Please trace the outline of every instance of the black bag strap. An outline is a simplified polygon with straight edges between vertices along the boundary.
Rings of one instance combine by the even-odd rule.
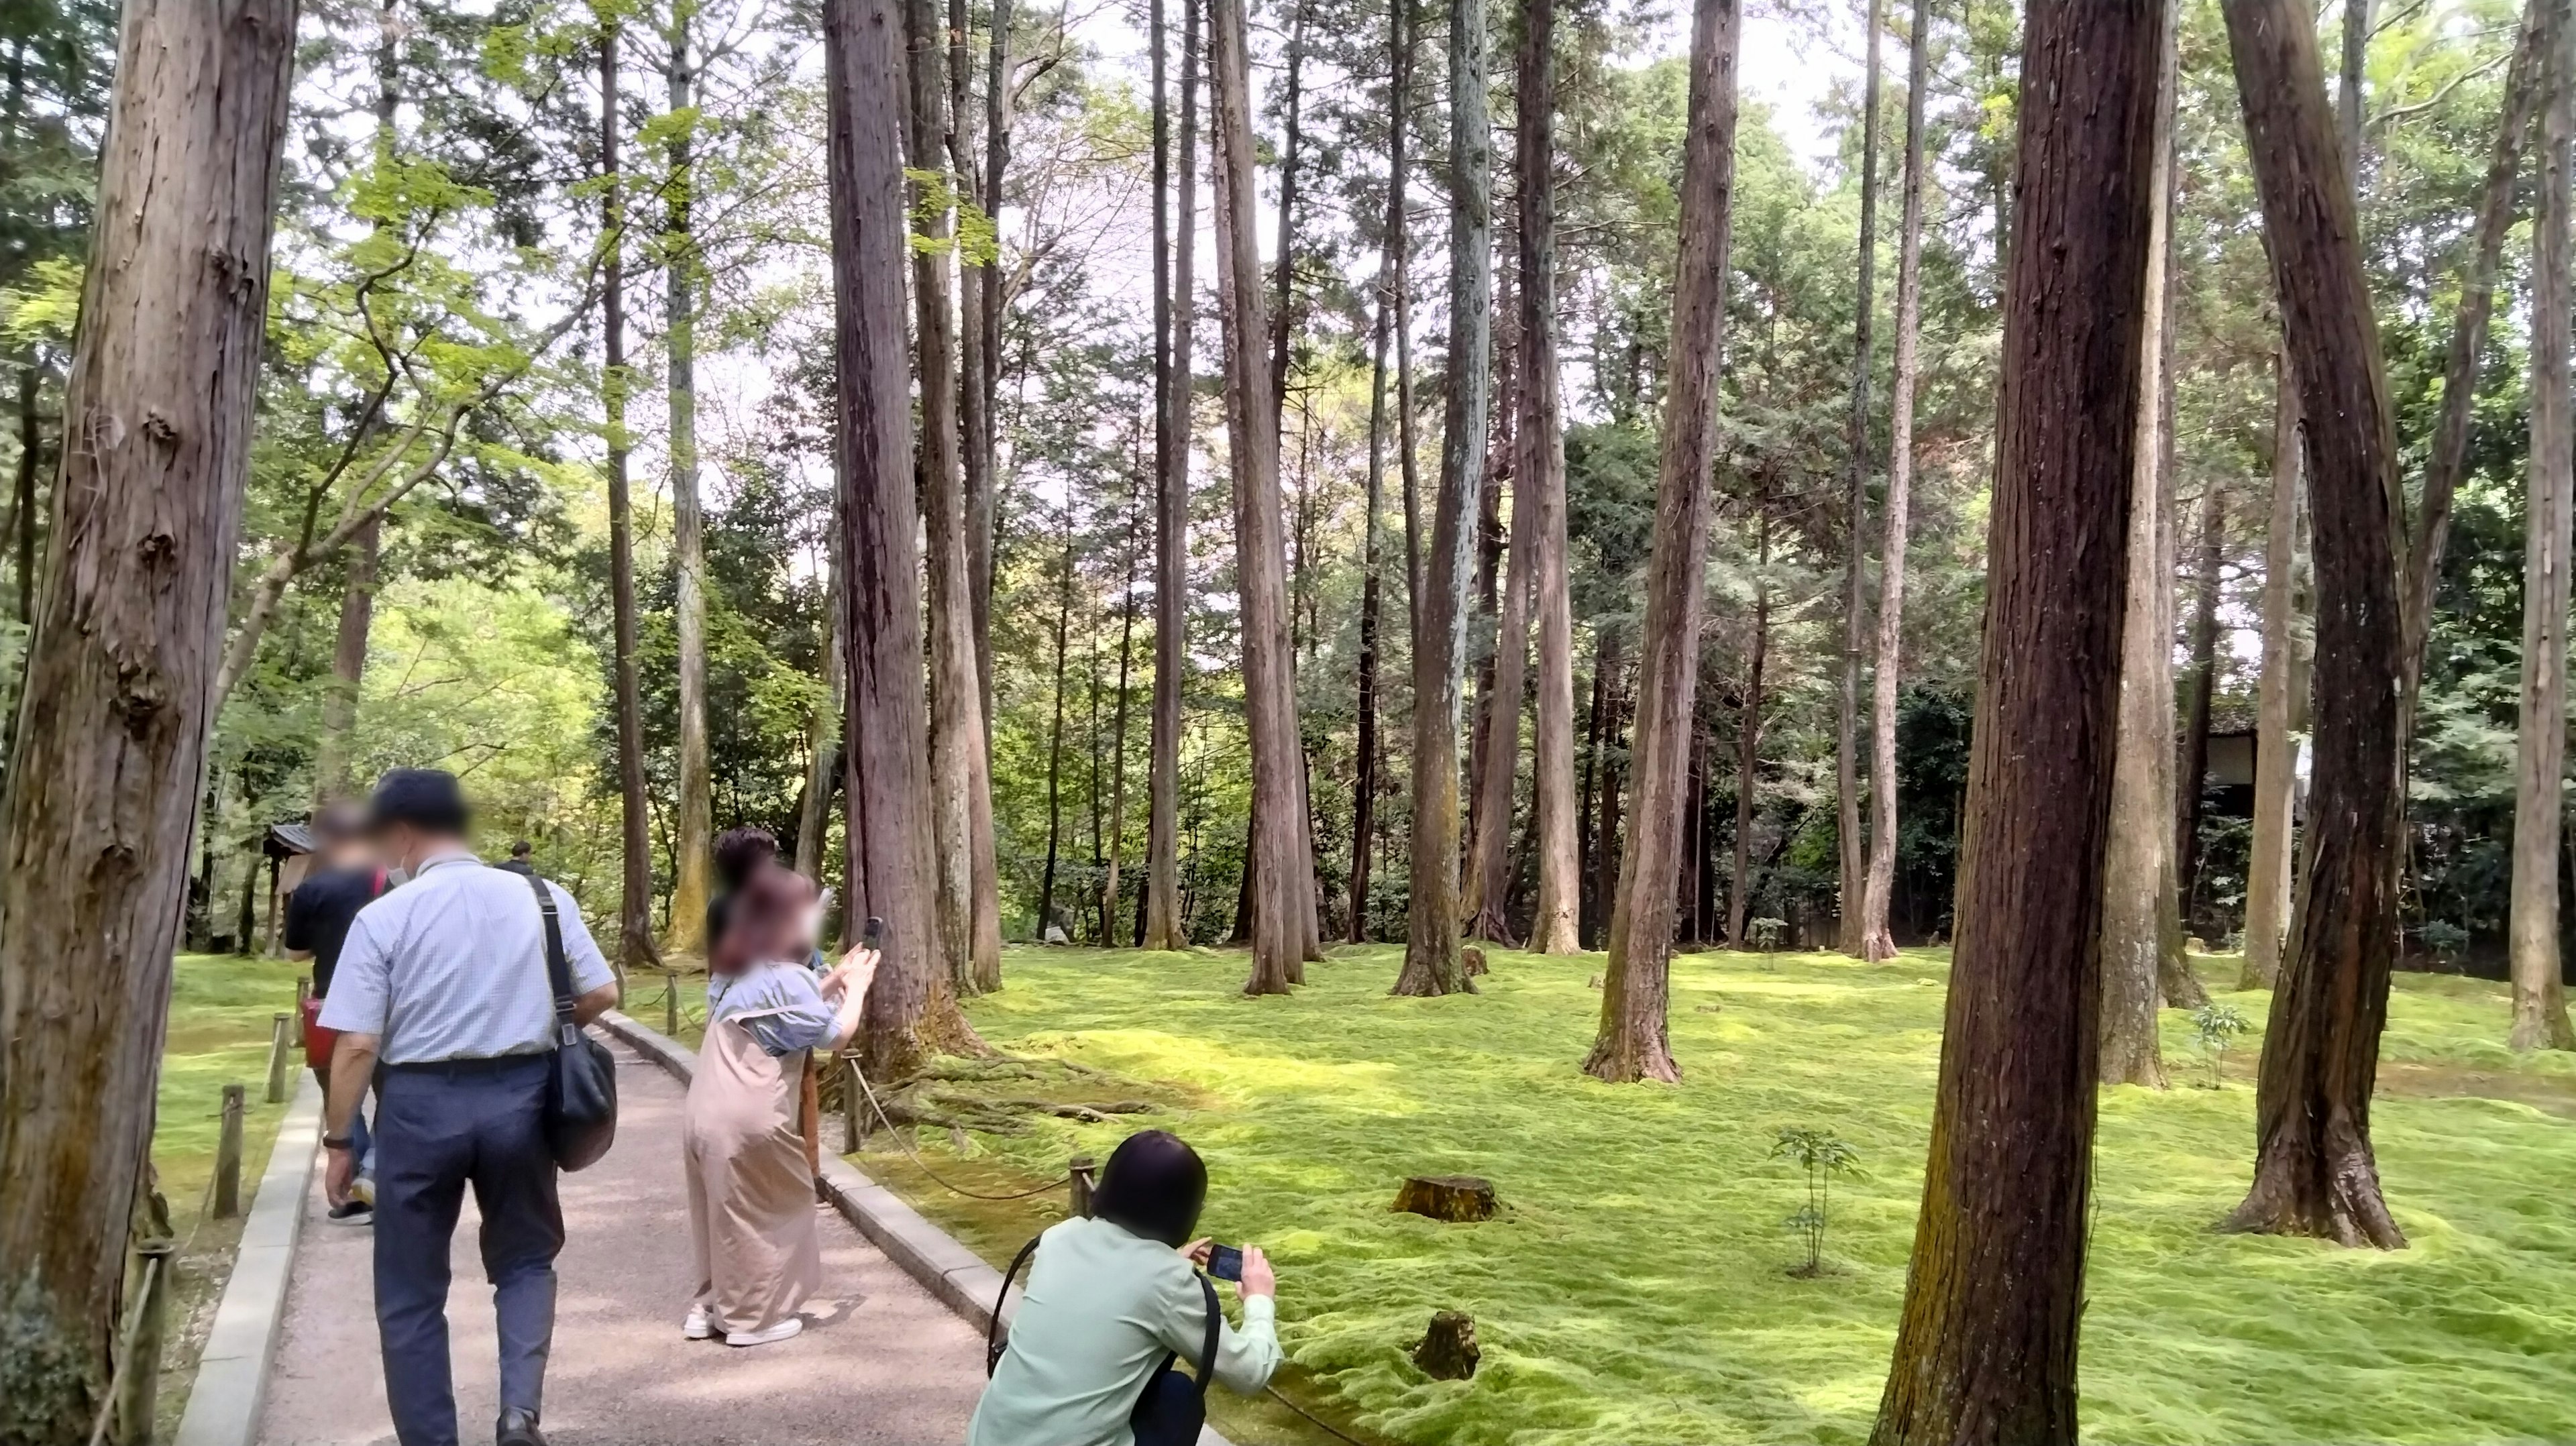
[[[1221,1332],[1224,1322],[1215,1290],[1207,1276],[1194,1271],[1194,1276],[1202,1292],[1207,1314],[1203,1351],[1196,1374],[1196,1391],[1203,1402],[1212,1378],[1218,1354]]]
[[[1006,1271],[989,1320],[986,1347],[988,1378],[993,1375],[1008,1344],[1008,1337],[1003,1328],[1002,1311],[1012,1284],[1022,1268],[1030,1259],[1040,1243],[1041,1236],[1031,1238],[1017,1253]]]
[[[574,1000],[568,964],[564,949],[557,902],[548,883],[530,872],[526,877],[540,908],[544,927],[546,960],[558,1025],[570,1028],[574,1023]]]

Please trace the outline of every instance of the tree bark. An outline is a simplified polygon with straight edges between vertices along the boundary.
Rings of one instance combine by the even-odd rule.
[[[1371,339],[1372,375],[1364,529],[1364,576],[1359,625],[1359,650],[1356,698],[1358,756],[1355,768],[1347,943],[1365,942],[1379,769],[1377,699],[1382,583],[1380,529],[1387,445],[1388,369],[1391,324],[1401,272],[1401,254],[1406,248],[1406,139],[1413,52],[1408,30],[1410,0],[1398,0],[1389,6],[1388,175]]]
[[[381,541],[381,517],[371,517],[352,542],[338,623],[331,678],[326,685],[315,757],[315,799],[317,806],[348,797],[353,791],[349,754],[369,644]]]
[[[1036,920],[1039,942],[1046,942],[1054,919],[1054,896],[1059,862],[1061,831],[1061,785],[1069,624],[1073,593],[1074,543],[1069,506],[1064,515],[1063,543],[1059,566],[1059,607],[1054,632],[1053,701],[1047,760],[1047,841]]]
[[[2530,458],[2526,484],[2526,554],[2515,816],[2508,932],[2513,1004],[2509,1042],[2513,1049],[2576,1049],[2565,1000],[2559,946],[2558,863],[2562,840],[2571,517],[2576,517],[2576,442],[2570,419],[2570,138],[2576,123],[2576,32],[2562,0],[2544,11],[2546,97],[2535,239],[2532,306]]]
[[[1555,69],[1553,47],[1555,0],[1525,0],[1518,139],[1523,353],[1520,491],[1537,512],[1534,593],[1538,640],[1534,798],[1538,883],[1528,946],[1542,955],[1579,952],[1580,862],[1574,776],[1573,635],[1569,580],[1568,516],[1557,340],[1554,156]]]
[[[2249,851],[2241,989],[2272,988],[2277,978],[2291,907],[2295,791],[2294,678],[2301,674],[2293,658],[2298,611],[2296,582],[2302,452],[2296,382],[2285,346],[2276,359],[2276,402],[2262,610],[2262,666],[2258,681],[2256,779]]]
[[[1956,911],[1958,923],[1925,1185],[1900,1327],[1872,1442],[2071,1441],[2077,1437],[2076,1344],[2082,1310],[2098,1055],[2101,899],[2114,763],[2142,359],[2160,40],[2167,5],[2159,0],[2035,0],[2027,14],[2017,146],[2015,238],[2006,285],[1987,605]]]
[[[888,927],[888,954],[867,999],[858,1054],[871,1076],[894,1079],[939,1050],[980,1050],[937,952],[930,839],[920,823],[930,812],[918,533],[902,271],[908,240],[901,144],[903,83],[901,19],[894,0],[825,0],[823,9],[835,306],[836,384],[846,671],[846,906],[849,918],[883,917]]]
[[[1579,804],[1581,877],[1579,935],[1586,947],[1599,930],[1599,916],[1604,908],[1594,892],[1592,862],[1595,852],[1595,803],[1602,774],[1608,662],[1613,631],[1606,625],[1595,629],[1596,659],[1590,683]]]
[[[2217,613],[2222,583],[2225,515],[2225,491],[2214,481],[2204,488],[2193,623],[2190,638],[2190,706],[2184,718],[2180,772],[2175,784],[2175,866],[2180,919],[2187,932],[2194,923],[2200,853],[2199,832],[2216,678]]]
[[[795,871],[820,882],[827,845],[828,806],[836,783],[835,765],[842,742],[840,702],[845,686],[843,623],[843,583],[839,566],[839,549],[835,545],[827,572],[826,603],[827,615],[825,653],[822,662],[822,694],[808,719],[809,768],[801,799],[794,857]]]
[[[2274,995],[2259,1074],[2254,1185],[2229,1222],[2233,1229],[2311,1235],[2394,1248],[2404,1241],[2381,1196],[2367,1121],[2397,937],[2397,887],[2405,776],[2399,593],[2407,542],[2391,409],[2347,166],[2330,128],[2312,13],[2296,0],[2225,0],[2224,9],[2303,415],[2346,419],[2307,433],[2318,572],[2318,645],[2311,819],[2288,955]]]
[[[706,718],[706,573],[698,448],[696,440],[695,323],[698,258],[693,226],[694,168],[690,132],[682,127],[667,141],[668,182],[665,251],[668,451],[673,502],[678,714],[678,760],[674,827],[675,879],[665,945],[670,953],[702,953],[712,860],[712,794]],[[674,6],[668,35],[668,116],[690,113],[696,103],[687,6]]]
[[[1679,813],[1695,704],[1719,380],[1724,334],[1737,114],[1738,0],[1696,0],[1679,212],[1680,234],[1653,538],[1645,579],[1633,761],[1637,797],[1612,905],[1599,1030],[1583,1069],[1609,1082],[1679,1081],[1668,1038],[1668,968],[1673,936]]]
[[[1845,615],[1836,722],[1839,949],[1846,954],[1865,957],[1864,908],[1867,869],[1860,802],[1861,791],[1857,716],[1863,641],[1867,635],[1865,519],[1870,458],[1869,391],[1872,351],[1881,76],[1880,55],[1885,0],[1870,0],[1867,17],[1860,231],[1857,261],[1855,343],[1849,427],[1850,466],[1846,499]]]
[[[1621,838],[1621,802],[1623,773],[1616,754],[1626,752],[1620,735],[1629,702],[1624,685],[1624,662],[1620,656],[1619,637],[1615,627],[1603,636],[1601,664],[1611,679],[1605,701],[1601,787],[1591,866],[1596,904],[1596,942],[1606,946],[1615,899]]]
[[[1465,935],[1510,947],[1518,942],[1507,918],[1508,867],[1518,769],[1522,700],[1526,691],[1530,611],[1539,509],[1529,495],[1529,478],[1516,461],[1511,469],[1513,496],[1507,575],[1499,593],[1494,648],[1480,716],[1483,736],[1473,777],[1478,791],[1471,817],[1473,829],[1462,902]],[[1519,385],[1529,379],[1526,337],[1512,361],[1522,368],[1506,401],[1526,418],[1531,404]],[[1514,450],[1521,446],[1515,426]]]
[[[0,1240],[0,1439],[83,1442],[110,1384],[132,1202],[148,1162],[174,952],[180,941],[222,637],[250,454],[297,16],[294,0],[127,0],[77,335],[65,389],[62,455],[1,814],[7,867],[0,871],[0,1157],[9,1186]]]
[[[1246,702],[1253,757],[1254,958],[1245,993],[1281,993],[1302,980],[1304,960],[1317,948],[1313,872],[1289,637],[1275,414],[1254,223],[1254,150],[1243,0],[1210,0],[1217,195],[1218,273],[1226,364],[1226,404],[1234,487]]]
[[[1179,878],[1179,787],[1188,590],[1187,545],[1192,388],[1191,337],[1195,315],[1193,287],[1198,0],[1181,0],[1185,14],[1177,248],[1168,210],[1169,118],[1162,76],[1164,38],[1161,0],[1151,0],[1154,7],[1157,374],[1156,451],[1156,606],[1155,673],[1149,790],[1148,870],[1143,947],[1157,951],[1184,948],[1187,942]]]
[[[40,372],[32,360],[18,367],[18,419],[20,448],[15,479],[15,516],[14,527],[17,615],[22,623],[32,626],[35,615],[37,516],[37,485],[41,461],[39,409]]]
[[[974,471],[968,473],[965,500],[969,582],[979,683],[979,715],[985,722],[986,771],[989,778],[990,722],[994,714],[990,620],[994,572],[996,494],[999,483],[997,439],[1004,303],[999,258],[995,253],[979,265],[972,285],[978,297],[972,314],[979,332],[977,386],[981,394],[981,428],[966,444],[980,455],[981,486]],[[980,180],[982,210],[997,223],[1002,211],[1013,114],[1009,36],[1013,13],[1012,0],[992,0],[985,94],[986,152]],[[999,934],[997,895],[991,916],[978,919],[978,948],[987,929],[997,949]],[[988,806],[979,857],[994,857]],[[962,111],[955,120],[961,134],[964,124]]]
[[[604,26],[601,42],[603,209],[603,378],[610,536],[616,726],[621,808],[620,974],[641,970],[659,959],[650,916],[654,900],[649,803],[646,792],[637,663],[638,633],[626,404],[632,378],[625,365],[623,239],[626,220],[618,157],[622,130],[618,82],[618,24]]]
[[[1296,330],[1294,261],[1298,197],[1303,145],[1302,82],[1310,6],[1306,0],[1290,0],[1291,20],[1285,58],[1281,151],[1276,236],[1277,266],[1275,277],[1276,299],[1270,321],[1273,428],[1284,427],[1284,408],[1292,360],[1292,344]],[[1300,549],[1300,572],[1304,570],[1304,549]]]
[[[1134,494],[1131,489],[1129,527],[1131,547],[1120,605],[1121,623],[1113,725],[1111,802],[1106,869],[1102,886],[1101,941],[1104,947],[1112,947],[1121,889],[1127,768],[1126,755],[1135,606],[1134,601],[1136,561],[1132,540],[1140,534],[1142,518],[1135,516]]]
[[[1897,329],[1891,397],[1891,428],[1872,703],[1869,856],[1862,907],[1861,956],[1873,962],[1893,958],[1896,950],[1887,924],[1897,851],[1896,719],[1903,635],[1902,620],[1918,362],[1925,150],[1924,115],[1929,65],[1928,0],[1916,0],[1909,49],[1909,74],[1897,304]]]
[[[1751,837],[1757,804],[1757,775],[1762,724],[1764,670],[1768,648],[1770,603],[1766,577],[1770,559],[1769,497],[1766,490],[1757,500],[1757,565],[1747,675],[1738,727],[1732,869],[1726,933],[1727,947],[1740,951],[1749,948],[1748,928],[1751,899]]]
[[[1414,734],[1407,949],[1394,993],[1419,996],[1475,991],[1461,957],[1459,741],[1468,580],[1485,466],[1490,378],[1492,259],[1491,142],[1488,103],[1486,6],[1479,0],[1451,0],[1449,37],[1451,245],[1450,328],[1440,473],[1425,569],[1419,572],[1414,647]]]

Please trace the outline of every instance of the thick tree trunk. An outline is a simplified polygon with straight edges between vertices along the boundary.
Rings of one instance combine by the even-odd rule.
[[[701,953],[712,866],[712,796],[706,714],[706,578],[698,449],[696,440],[695,319],[698,265],[692,217],[693,161],[689,132],[681,129],[669,141],[665,248],[668,451],[672,492],[679,737],[674,829],[675,879],[666,937],[666,949],[675,953]],[[696,105],[687,6],[674,7],[666,74],[669,116],[685,115]]]
[[[2307,433],[2318,570],[2318,647],[2311,817],[2289,950],[2274,996],[2260,1068],[2254,1186],[2229,1223],[2236,1229],[2325,1236],[2350,1244],[2403,1245],[2381,1195],[2367,1121],[2397,937],[2397,887],[2405,776],[2399,592],[2407,540],[2391,410],[2348,170],[2330,127],[2312,13],[2299,0],[2224,0],[2256,183],[2263,202],[2287,339],[2307,416],[2345,419]]]
[[[1254,223],[1254,155],[1245,14],[1240,0],[1210,0],[1219,284],[1225,353],[1226,405],[1234,487],[1246,702],[1253,757],[1253,967],[1246,993],[1279,993],[1302,981],[1304,959],[1321,951],[1315,936],[1313,867],[1303,780],[1303,764],[1287,624],[1286,566],[1278,472],[1277,432]]]
[[[903,104],[902,27],[894,0],[825,0],[823,9],[836,322],[837,427],[848,705],[846,711],[846,907],[849,918],[883,917],[889,930],[887,957],[866,1002],[859,1052],[863,1066],[877,1078],[899,1077],[938,1051],[983,1049],[961,1012],[937,948],[930,838],[920,823],[930,812],[918,532],[902,268],[909,247],[901,146]]]
[[[1958,926],[1924,1192],[1893,1360],[1872,1439],[1881,1446],[1984,1441],[2073,1441],[2077,1436],[2076,1345],[2082,1310],[2098,1055],[2101,895],[2113,783],[2130,493],[2134,485],[2149,240],[2160,37],[2167,5],[2156,0],[2036,0],[2028,9],[2016,159],[2016,238],[2006,285],[1988,595],[1957,901]]]
[[[1845,512],[1844,628],[1836,721],[1839,949],[1850,955],[1865,956],[1864,905],[1867,866],[1860,801],[1861,791],[1857,716],[1863,642],[1867,635],[1865,518],[1871,450],[1869,399],[1875,295],[1874,282],[1881,77],[1880,52],[1885,0],[1870,0],[1867,17],[1860,228],[1857,261],[1854,362],[1849,421],[1849,468]]]
[[[1186,654],[1187,542],[1191,437],[1191,337],[1195,316],[1193,287],[1198,0],[1182,0],[1185,18],[1177,233],[1168,213],[1169,119],[1163,84],[1162,0],[1154,0],[1157,375],[1156,450],[1156,593],[1155,673],[1149,790],[1148,869],[1143,948],[1169,951],[1187,946],[1179,872],[1180,743]]]
[[[1872,703],[1869,858],[1862,905],[1861,956],[1873,962],[1894,957],[1896,950],[1887,922],[1897,851],[1896,719],[1903,635],[1902,622],[1920,326],[1920,283],[1925,155],[1924,116],[1929,66],[1928,0],[1916,0],[1909,49],[1909,76],[1897,297],[1897,328],[1891,398],[1891,428]]]
[[[839,564],[839,548],[835,544],[827,571],[825,653],[822,662],[822,695],[809,716],[807,732],[809,765],[799,810],[799,826],[795,842],[794,867],[809,879],[821,881],[827,844],[829,803],[837,782],[836,765],[842,742],[840,703],[844,691],[843,584]]]
[[[381,517],[372,517],[352,541],[339,616],[331,677],[326,685],[315,755],[315,798],[317,805],[349,797],[353,790],[349,752],[369,645],[381,542]]]
[[[1359,626],[1359,653],[1356,695],[1358,756],[1354,784],[1347,943],[1366,941],[1375,802],[1379,784],[1378,688],[1379,636],[1383,593],[1379,521],[1382,509],[1387,443],[1388,371],[1391,326],[1407,242],[1405,213],[1407,116],[1413,51],[1408,30],[1409,2],[1389,6],[1391,76],[1388,92],[1388,178],[1372,329],[1371,404],[1364,521],[1364,577]]]
[[[1766,577],[1770,554],[1769,498],[1766,494],[1757,499],[1757,568],[1747,673],[1738,727],[1732,864],[1726,933],[1727,947],[1740,951],[1749,948],[1748,928],[1752,889],[1750,844],[1757,804],[1757,780],[1763,713],[1763,680],[1769,637],[1770,603]]]
[[[1529,946],[1535,953],[1577,953],[1580,877],[1574,773],[1573,633],[1569,583],[1568,514],[1557,345],[1555,208],[1553,186],[1555,87],[1553,44],[1555,0],[1527,0],[1524,6],[1518,132],[1523,360],[1520,485],[1522,499],[1536,510],[1533,600],[1539,637],[1533,780],[1538,879]]]
[[[1680,207],[1680,235],[1653,539],[1645,579],[1645,610],[1639,652],[1634,764],[1636,803],[1612,903],[1600,1025],[1584,1070],[1606,1081],[1679,1080],[1669,1047],[1667,1014],[1680,808],[1696,693],[1718,387],[1724,335],[1737,107],[1736,76],[1740,30],[1739,0],[1698,0],[1694,14]]]
[[[613,666],[621,810],[621,883],[618,963],[622,974],[638,971],[659,960],[650,916],[654,900],[649,803],[646,792],[637,662],[639,621],[635,579],[626,405],[633,379],[625,366],[624,326],[623,233],[626,221],[618,158],[623,127],[618,88],[617,25],[604,28],[601,47],[603,205],[603,369],[614,652]]]
[[[2196,574],[2195,610],[2190,639],[2190,705],[2184,719],[2180,769],[2175,785],[2175,867],[2180,920],[2187,931],[2195,924],[2200,856],[2199,831],[2216,681],[2217,614],[2223,577],[2225,510],[2225,490],[2213,480],[2204,490]]]
[[[2526,486],[2526,558],[2515,816],[2508,933],[2513,1004],[2510,1043],[2515,1050],[2576,1048],[2564,997],[2559,946],[2558,863],[2562,838],[2571,516],[2576,516],[2576,442],[2570,419],[2570,139],[2576,108],[2576,29],[2562,0],[2549,6],[2543,24],[2547,85],[2533,275],[2530,452]]]
[[[2173,131],[2178,75],[2178,22],[2174,6],[2164,5],[2152,163],[2150,236],[2142,303],[2141,374],[2134,414],[2134,459],[2125,544],[2127,580],[2111,808],[2105,852],[2101,938],[2100,1081],[2164,1088],[2159,1025],[2159,965],[2165,949],[2172,814],[2171,740],[2173,733],[2172,647],[2167,613],[2172,587],[2164,449],[2166,380],[2171,364]]]
[[[2293,657],[2298,611],[2296,581],[2302,451],[2296,384],[2285,347],[2276,360],[2276,404],[2262,607],[2262,665],[2258,681],[2256,770],[2244,929],[2244,960],[2239,988],[2271,988],[2277,977],[2291,908],[2295,788],[2294,679],[2302,674]]]
[[[0,1438],[31,1443],[86,1441],[111,1374],[132,1202],[148,1163],[173,958],[180,939],[227,600],[250,454],[297,15],[294,0],[127,0],[77,336],[64,396],[65,437],[5,793],[5,869],[0,869],[0,1156],[9,1185],[0,1238]]]

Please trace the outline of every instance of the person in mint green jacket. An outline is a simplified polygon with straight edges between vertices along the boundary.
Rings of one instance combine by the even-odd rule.
[[[1037,1244],[1005,1349],[969,1426],[968,1446],[1133,1446],[1130,1416],[1151,1379],[1173,1353],[1195,1365],[1206,1344],[1207,1300],[1195,1270],[1209,1259],[1210,1241],[1193,1237],[1207,1190],[1207,1169],[1191,1147],[1166,1131],[1132,1135],[1111,1154],[1094,1200],[1094,1217],[1069,1219],[1047,1229]],[[1257,1394],[1282,1360],[1275,1328],[1275,1274],[1257,1246],[1242,1250],[1241,1326],[1220,1325],[1213,1379],[1237,1394]]]

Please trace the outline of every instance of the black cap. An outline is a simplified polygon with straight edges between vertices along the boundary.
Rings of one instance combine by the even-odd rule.
[[[407,825],[442,834],[461,835],[468,829],[470,814],[460,783],[454,774],[434,769],[394,769],[382,775],[374,790],[369,805],[369,823],[379,830],[396,825]]]

